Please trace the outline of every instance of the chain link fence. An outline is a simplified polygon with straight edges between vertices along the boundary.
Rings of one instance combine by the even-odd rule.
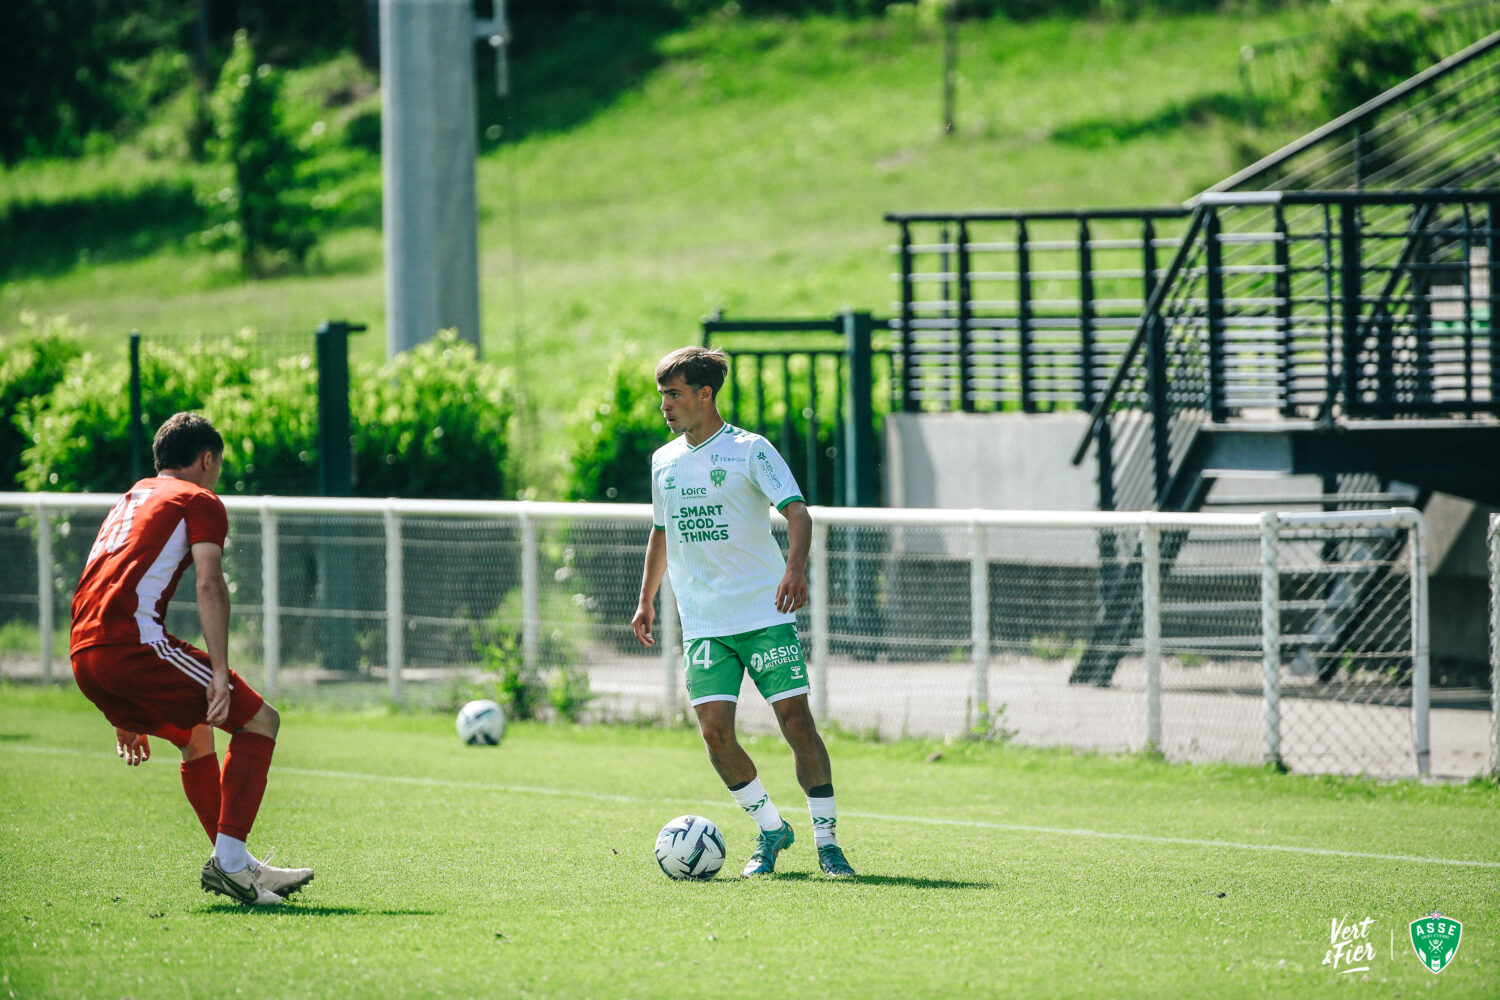
[[[905,735],[997,740],[1113,752],[1155,750],[1174,761],[1272,762],[1299,772],[1466,776],[1492,755],[1493,714],[1429,707],[1425,547],[1421,516],[1410,510],[1278,515],[906,510],[815,508],[808,605],[799,616],[818,716],[829,725],[886,739]],[[232,525],[225,565],[233,593],[231,662],[260,689],[283,704],[334,699],[452,706],[511,675],[531,679],[542,707],[597,720],[677,722],[687,714],[675,607],[664,584],[654,649],[640,648],[630,630],[651,518],[648,505],[226,497]],[[0,494],[0,675],[66,679],[68,604],[87,552],[114,496]],[[168,630],[193,641],[199,633],[189,570],[169,617]],[[748,686],[739,711],[747,729],[774,730],[773,715]]]

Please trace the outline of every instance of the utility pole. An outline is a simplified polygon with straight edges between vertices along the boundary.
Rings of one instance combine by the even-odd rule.
[[[957,23],[956,0],[945,0],[942,6],[942,15],[944,46],[943,67],[943,119],[945,135],[953,135],[956,126],[955,91],[957,52]]]
[[[382,91],[382,150],[388,354],[393,355],[431,339],[441,330],[451,328],[478,347],[480,341],[475,163],[477,152],[473,51],[476,28],[470,0],[380,0],[380,48]]]

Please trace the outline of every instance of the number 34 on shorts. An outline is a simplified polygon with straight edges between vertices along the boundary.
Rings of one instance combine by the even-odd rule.
[[[689,697],[694,704],[709,700],[737,700],[744,674],[748,670],[758,690],[767,701],[775,701],[808,691],[807,668],[794,625],[786,623],[731,636],[687,640],[684,645],[685,672]]]

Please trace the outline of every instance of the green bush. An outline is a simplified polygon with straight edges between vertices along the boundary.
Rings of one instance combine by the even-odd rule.
[[[258,494],[308,494],[316,488],[317,370],[305,357],[281,358],[274,368],[251,371],[245,382],[228,385],[208,397],[203,408],[225,439],[224,469],[219,488],[220,493]]]
[[[566,490],[568,499],[607,502],[650,502],[650,457],[670,436],[660,411],[660,401],[653,379],[653,363],[636,344],[630,343],[612,361],[602,398],[588,400],[572,424],[572,460]]]
[[[1302,111],[1321,120],[1339,116],[1416,74],[1440,59],[1433,22],[1428,16],[1412,11],[1381,13],[1365,9],[1340,8],[1332,28],[1310,54],[1304,73],[1305,84],[1300,88]]]
[[[507,496],[508,441],[515,400],[509,372],[480,361],[473,346],[448,330],[437,338],[396,356],[376,370],[361,367],[352,379],[351,400],[355,453],[356,492],[360,495],[497,499]]]
[[[20,488],[19,474],[22,467],[22,454],[28,439],[18,421],[21,406],[25,401],[44,397],[63,379],[67,366],[83,353],[74,330],[68,326],[65,319],[58,318],[39,323],[34,314],[22,314],[20,333],[0,336],[0,491]]]
[[[479,361],[472,346],[447,333],[380,366],[360,365],[351,372],[351,420],[357,492],[361,495],[495,499],[507,495],[508,434],[514,405],[508,372]],[[169,351],[147,347],[141,357],[146,472],[150,473],[149,436],[160,423],[179,410],[202,411],[225,436],[225,466],[220,488],[224,493],[309,493],[316,484],[317,371],[305,358],[285,358],[269,369],[253,365],[254,336],[247,330],[232,338],[200,341]],[[17,402],[15,427],[23,444],[18,481],[25,489],[114,492],[131,484],[128,397],[129,365],[82,353],[67,360],[60,377]],[[7,351],[5,371],[21,353]]]
[[[236,33],[233,51],[225,64],[210,102],[215,130],[209,153],[221,166],[215,185],[203,194],[204,207],[219,221],[203,235],[208,246],[236,249],[244,274],[256,276],[303,265],[316,240],[309,200],[298,191],[298,166],[303,156],[284,124],[280,76],[268,65],[258,63],[245,31]]]

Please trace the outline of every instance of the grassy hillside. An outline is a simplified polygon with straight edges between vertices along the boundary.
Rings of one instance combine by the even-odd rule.
[[[574,94],[556,81],[596,64],[555,50],[521,67],[508,130],[518,141],[489,146],[479,165],[483,349],[491,360],[516,367],[532,391],[531,484],[547,496],[562,465],[560,419],[592,391],[618,344],[633,339],[651,354],[697,339],[699,318],[717,307],[732,315],[824,315],[849,305],[886,313],[893,295],[886,210],[1158,204],[1178,202],[1288,136],[1247,132],[1237,119],[1239,47],[1307,30],[1322,13],[1313,7],[1271,13],[1145,18],[1127,21],[974,22],[961,26],[956,131],[945,136],[939,122],[942,42],[938,27],[911,12],[863,22],[716,20],[650,39],[644,70],[620,88],[595,88],[584,111],[559,112]],[[26,164],[0,175],[0,220],[9,212],[8,235],[36,242],[0,272],[0,330],[12,328],[21,310],[67,315],[113,346],[130,330],[173,332],[252,326],[268,330],[310,330],[324,317],[341,316],[371,324],[356,350],[372,358],[384,355],[384,291],[374,155],[344,161],[344,184],[365,207],[342,213],[312,274],[247,284],[195,243],[191,200],[182,204],[195,167],[144,152],[144,143],[90,162]],[[503,109],[490,108],[480,127],[496,125]],[[571,41],[585,55],[598,37]],[[37,225],[17,229],[23,207]],[[353,81],[368,99],[374,80]]]

